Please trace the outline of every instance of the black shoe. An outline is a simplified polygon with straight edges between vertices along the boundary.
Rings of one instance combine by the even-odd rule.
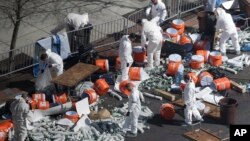
[[[126,135],[126,137],[131,137],[132,138],[137,137],[137,134],[131,132],[127,132]]]

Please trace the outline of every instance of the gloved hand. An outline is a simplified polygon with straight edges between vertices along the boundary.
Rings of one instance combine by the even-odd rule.
[[[130,112],[128,112],[127,111],[126,116],[129,116],[130,114]]]
[[[51,65],[47,66],[50,68],[53,66]]]
[[[129,63],[127,63],[126,66],[129,67]]]
[[[44,73],[44,69],[43,70],[42,68],[41,73]]]

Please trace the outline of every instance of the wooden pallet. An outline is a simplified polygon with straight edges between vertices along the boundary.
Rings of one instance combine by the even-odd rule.
[[[204,129],[200,129],[198,130],[190,131],[183,134],[185,137],[194,141],[221,141],[221,138],[216,135],[215,134],[208,131]]]

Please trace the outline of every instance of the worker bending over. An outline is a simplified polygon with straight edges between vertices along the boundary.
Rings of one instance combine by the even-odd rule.
[[[192,116],[194,115],[195,118],[200,121],[203,121],[203,119],[200,114],[200,113],[195,105],[196,100],[195,91],[195,85],[191,77],[187,74],[185,75],[184,76],[184,80],[186,83],[186,85],[184,91],[184,97],[185,111],[184,109],[185,122],[186,124],[191,125],[192,123]]]
[[[241,52],[240,51],[240,47],[238,39],[238,35],[236,27],[234,23],[231,15],[225,12],[225,10],[221,8],[217,8],[215,11],[215,14],[217,18],[216,29],[217,33],[220,30],[222,30],[222,32],[219,43],[220,48],[220,52],[221,52],[223,56],[226,56],[226,48],[225,44],[228,39],[231,38],[234,49],[235,47],[236,53],[238,56]]]
[[[146,19],[141,19],[143,20],[138,20],[137,23],[138,25],[142,26],[141,39],[141,43],[142,47],[146,47],[147,49],[147,64],[148,62],[146,69],[150,70],[153,69],[154,65],[156,66],[160,65],[160,56],[162,45],[162,43],[163,37],[161,32],[162,30],[156,23],[149,21]],[[146,45],[146,39],[148,39],[148,45]]]
[[[164,22],[165,19],[167,15],[166,7],[164,3],[160,0],[151,0],[151,2],[147,9],[146,10],[146,16],[149,16],[151,11],[151,21],[153,21],[157,23],[159,25]]]
[[[131,95],[129,95],[128,111],[126,114],[127,117],[123,126],[123,129],[126,133],[126,136],[129,137],[136,137],[137,135],[137,128],[139,115],[141,110],[140,93],[135,85],[130,82],[126,85],[126,89],[131,92]],[[126,132],[127,129],[129,129],[130,126],[130,131]]]
[[[127,80],[128,79],[128,75],[129,69],[133,62],[132,53],[132,42],[136,39],[136,35],[133,33],[129,34],[131,35],[125,35],[121,38],[119,46],[119,56],[121,63],[121,68],[122,76],[121,81]]]
[[[52,77],[53,78],[57,76],[58,76],[63,73],[63,66],[64,68],[62,57],[57,54],[53,52],[52,53],[50,49],[46,51],[46,53],[41,54],[40,59],[44,62],[42,63],[46,64],[44,69],[43,67],[41,70],[41,73],[43,73],[45,68],[48,67],[50,68],[50,70]]]

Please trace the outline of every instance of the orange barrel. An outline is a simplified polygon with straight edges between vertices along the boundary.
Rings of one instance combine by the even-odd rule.
[[[207,62],[208,60],[209,55],[210,51],[206,50],[197,50],[196,53],[196,55],[202,55],[204,58],[204,62]]]
[[[140,81],[141,79],[141,68],[139,67],[130,67],[129,72],[129,79],[131,80]]]
[[[106,72],[110,71],[109,70],[109,64],[108,59],[96,59],[95,62],[96,66],[99,66],[101,71]]]
[[[11,120],[3,120],[5,121],[1,121],[0,126],[0,141],[7,141],[8,139],[8,134],[9,130],[13,127],[13,122],[12,124]]]
[[[121,68],[121,64],[120,59],[118,56],[116,59],[115,69],[118,70],[122,69]]]
[[[38,101],[37,106],[38,109],[43,110],[49,109],[49,105],[50,106],[48,101]]]
[[[174,75],[178,72],[179,66],[180,68],[181,63],[168,63],[167,72],[168,75]]]
[[[55,101],[55,103],[59,103],[62,104],[66,103],[68,99],[67,98],[67,94],[65,93],[61,94],[58,94],[54,95]]]
[[[203,67],[204,65],[204,57],[201,55],[194,55],[191,57],[191,61],[190,65],[192,69],[199,69]]]
[[[97,94],[94,89],[90,89],[92,88],[88,89],[85,89],[83,94],[81,96],[82,99],[86,97],[88,97],[89,103],[90,104],[91,104],[97,101]]]
[[[174,106],[172,104],[166,103],[164,105],[163,103],[161,107],[160,108],[160,114],[164,119],[168,120],[173,119],[173,118],[175,114]]]
[[[144,47],[139,46],[135,46],[134,48],[133,46],[133,58],[135,62],[144,62],[144,61],[146,58],[146,51]]]
[[[134,85],[131,81],[127,80],[122,81],[119,85],[119,88],[122,93],[128,96],[132,95],[131,94],[131,92],[127,90],[126,86],[128,83],[132,83],[130,84]]]
[[[180,55],[178,54],[170,54],[168,58],[169,59],[169,63],[181,63],[182,61],[182,59]]]
[[[195,51],[198,50],[210,50],[211,46],[210,42],[207,40],[201,40],[196,42],[195,41],[194,47]]]
[[[184,33],[180,38],[179,44],[182,45],[188,44],[188,43],[192,44],[192,39],[186,35]]]
[[[75,111],[67,111],[65,114],[65,118],[67,118],[73,122],[74,123],[75,123],[79,120],[79,116],[77,112]]]
[[[94,89],[97,93],[97,94],[101,95],[101,96],[106,94],[108,92],[109,88],[109,86],[105,79],[101,78],[102,79],[98,79],[95,83],[93,87]]]
[[[170,38],[174,41],[172,42],[176,43],[178,39],[178,31],[174,28],[168,28],[166,31],[166,33],[169,37],[170,35]]]
[[[201,86],[207,86],[211,85],[211,84],[213,81],[213,77],[209,72],[203,71],[205,72],[200,73],[199,77],[199,81]]]
[[[183,34],[185,28],[185,24],[183,20],[179,19],[176,19],[172,21],[172,27],[176,29],[177,31],[178,29],[178,33],[179,35]]]
[[[212,87],[213,88],[218,91],[226,90],[230,88],[230,80],[226,77],[222,77],[224,78],[219,78],[214,80],[211,85]]]
[[[37,103],[35,100],[29,100],[28,102],[32,110],[36,109]]]
[[[216,51],[212,51],[209,56],[209,61],[212,66],[218,66],[222,65],[222,56],[220,52]]]
[[[197,73],[191,72],[187,74],[192,78],[192,79],[195,84],[197,84],[198,80],[198,78],[196,74]]]
[[[46,99],[45,94],[43,93],[40,93],[36,94],[32,94],[32,100],[37,101],[45,101]]]

